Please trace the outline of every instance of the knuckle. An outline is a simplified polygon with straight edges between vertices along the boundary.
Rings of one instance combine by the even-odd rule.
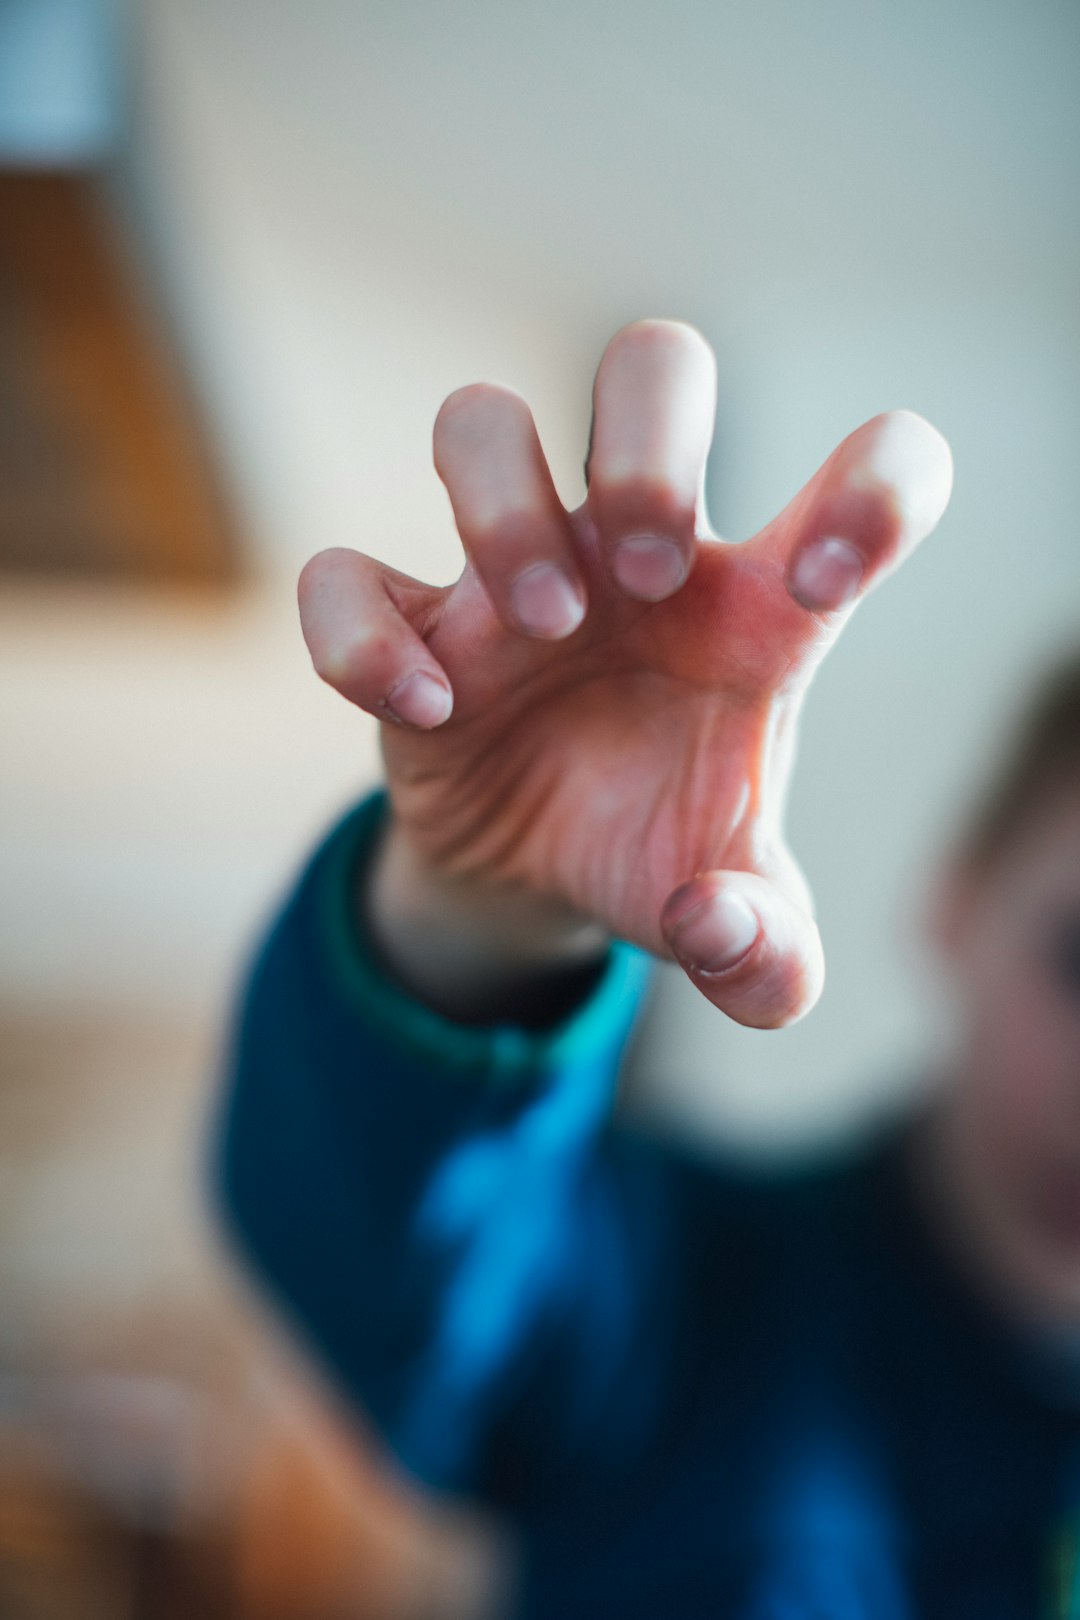
[[[313,652],[311,656],[313,669],[318,677],[326,684],[336,689],[341,685],[344,679],[344,674],[339,655],[322,649]]]
[[[875,568],[896,550],[905,531],[906,514],[897,490],[864,467],[851,471],[840,485],[827,492],[805,526],[800,546],[822,537],[840,537],[856,548],[870,567]]]
[[[371,684],[371,677],[388,663],[393,651],[392,639],[376,626],[355,625],[347,637],[333,644],[318,648],[311,656],[316,675],[337,690]]]
[[[312,664],[317,676],[327,684],[336,689],[347,680],[349,672],[348,653],[337,647],[321,646],[313,649],[311,654]]]
[[[535,551],[551,549],[544,545],[542,514],[535,503],[530,505],[517,500],[504,502],[499,498],[494,498],[488,502],[475,502],[464,524],[465,534],[470,547],[489,547],[497,542],[500,554],[504,556],[508,567],[519,552],[530,555]]]
[[[852,485],[853,520],[859,539],[869,548],[879,551],[888,550],[899,541],[907,524],[908,514],[903,490],[894,485],[865,477],[856,479]]]
[[[590,498],[601,507],[610,521],[644,523],[659,527],[666,532],[680,533],[693,527],[695,516],[695,502],[669,477],[642,468],[638,460],[627,452],[615,451],[594,459],[591,469]]]

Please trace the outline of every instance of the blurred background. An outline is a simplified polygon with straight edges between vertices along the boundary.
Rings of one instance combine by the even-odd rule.
[[[447,502],[430,466],[430,425],[441,399],[460,383],[490,377],[529,396],[565,500],[579,500],[591,371],[615,327],[647,313],[694,321],[718,350],[722,396],[709,506],[721,533],[745,539],[781,506],[851,427],[897,404],[925,413],[950,437],[958,469],[954,504],[933,541],[854,620],[811,695],[791,807],[791,837],[815,888],[830,967],[826,998],[805,1025],[768,1037],[738,1030],[665,971],[633,1055],[626,1105],[675,1127],[773,1148],[856,1127],[909,1094],[944,1017],[919,931],[935,866],[1034,678],[1080,634],[1080,196],[1080,11],[1068,0],[940,0],[721,3],[291,0],[0,0],[0,885],[0,1613],[18,1620],[192,1616],[471,1616],[496,1612],[505,1551],[485,1526],[418,1501],[341,1417],[220,1246],[202,1201],[199,1158],[233,999],[254,943],[314,839],[377,778],[374,724],[316,681],[295,622],[295,574],[315,549],[346,543],[441,583],[460,568]]]

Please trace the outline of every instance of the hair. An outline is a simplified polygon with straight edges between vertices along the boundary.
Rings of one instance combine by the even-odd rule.
[[[961,842],[961,854],[965,865],[979,873],[996,865],[1039,810],[1052,797],[1066,788],[1080,788],[1080,651],[1058,666],[1043,682],[1023,716],[986,795]]]

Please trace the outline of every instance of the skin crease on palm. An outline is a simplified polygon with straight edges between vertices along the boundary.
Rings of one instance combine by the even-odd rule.
[[[527,405],[509,389],[479,384],[449,396],[434,425],[434,463],[447,488],[468,560],[455,585],[435,589],[348,549],[322,551],[306,565],[298,585],[302,624],[317,672],[343,695],[380,718],[396,845],[383,864],[402,875],[398,906],[375,897],[390,932],[400,911],[423,912],[417,888],[487,925],[503,956],[551,961],[613,934],[680,962],[707,997],[740,1023],[775,1028],[802,1016],[820,995],[824,964],[807,885],[783,838],[783,814],[799,710],[813,672],[858,600],[931,532],[950,498],[952,461],[943,437],[914,412],[887,412],[851,434],[779,516],[743,545],[723,543],[708,528],[702,492],[715,415],[715,361],[701,334],[679,322],[642,321],[621,330],[606,348],[596,377],[586,502],[570,514],[559,503]],[[514,583],[554,563],[570,584],[542,571],[531,605],[542,625],[524,628]]]

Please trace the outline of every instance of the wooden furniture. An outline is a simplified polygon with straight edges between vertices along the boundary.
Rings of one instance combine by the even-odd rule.
[[[90,172],[0,171],[0,570],[67,572],[143,580],[221,583],[238,573],[237,548],[210,448],[183,377],[177,354],[138,274],[137,261],[99,182]]]

